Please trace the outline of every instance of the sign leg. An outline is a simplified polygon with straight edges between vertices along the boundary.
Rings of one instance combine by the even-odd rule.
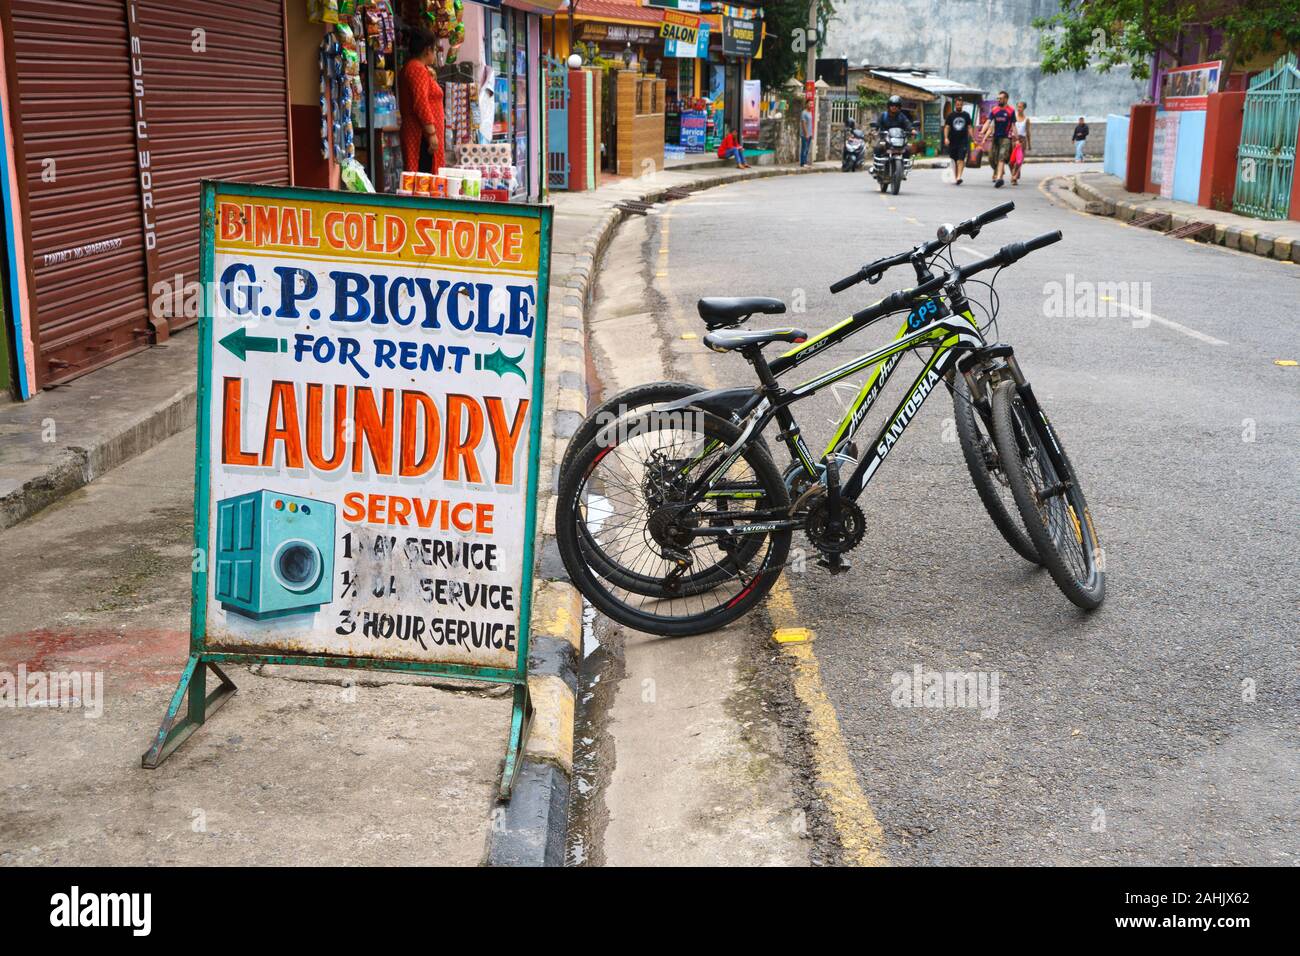
[[[530,699],[528,685],[526,680],[514,685],[510,732],[499,794],[500,800],[509,801],[522,760],[522,755],[533,716],[533,707]]]
[[[237,685],[214,663],[203,659],[201,655],[190,655],[153,744],[142,757],[142,768],[155,769],[199,726],[235,693]],[[209,668],[219,680],[218,685],[211,693],[207,692],[207,672]],[[179,715],[183,700],[188,704],[184,716]]]

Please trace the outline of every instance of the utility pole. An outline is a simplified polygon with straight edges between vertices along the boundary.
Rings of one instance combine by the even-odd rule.
[[[818,10],[819,0],[809,0],[809,7],[806,48],[805,94],[808,100],[807,107],[812,115],[812,141],[809,152],[809,162],[816,162],[817,132],[820,119],[816,109],[816,68],[818,29]]]

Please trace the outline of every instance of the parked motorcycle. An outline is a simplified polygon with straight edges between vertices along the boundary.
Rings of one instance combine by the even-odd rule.
[[[906,179],[912,165],[911,151],[908,142],[908,134],[903,128],[891,127],[881,132],[881,139],[884,145],[883,151],[878,151],[873,158],[873,175],[879,184],[882,193],[887,190],[896,196],[899,192],[902,181]]]
[[[865,162],[867,148],[865,137],[851,118],[846,120],[846,128],[842,154],[842,172],[855,172],[862,168]]]

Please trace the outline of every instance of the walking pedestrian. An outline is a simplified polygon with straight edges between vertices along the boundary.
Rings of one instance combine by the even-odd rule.
[[[1005,173],[1010,157],[1015,119],[1015,111],[1008,105],[1009,94],[1004,90],[998,92],[997,103],[990,111],[989,116],[981,131],[981,136],[986,137],[992,132],[992,142],[990,158],[994,186],[999,189],[1005,185]]]
[[[1084,162],[1084,152],[1086,141],[1089,135],[1089,128],[1085,121],[1085,117],[1080,116],[1072,137],[1075,149],[1075,162],[1080,163]]]
[[[965,111],[963,98],[955,97],[951,110],[944,119],[943,142],[953,166],[955,185],[961,186],[970,147],[970,117]]]
[[[1027,105],[1024,101],[1020,101],[1016,104],[1015,125],[1015,137],[1012,150],[1011,169],[1011,185],[1018,185],[1024,160],[1030,148],[1031,128],[1031,122],[1027,114]]]
[[[810,165],[810,157],[813,132],[813,116],[809,104],[805,103],[800,120],[800,167]]]
[[[749,164],[745,160],[745,155],[740,141],[734,131],[729,131],[724,137],[717,150],[718,159],[734,158],[739,169],[749,168]]]

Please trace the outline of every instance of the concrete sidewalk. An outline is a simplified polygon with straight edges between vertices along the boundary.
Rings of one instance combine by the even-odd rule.
[[[0,535],[8,573],[0,578],[0,683],[7,684],[0,725],[0,865],[477,865],[484,859],[510,714],[508,689],[439,682],[415,676],[284,667],[227,668],[239,692],[156,771],[141,770],[140,758],[157,729],[187,655],[192,524],[194,430],[190,427]],[[53,675],[81,675],[75,703],[57,706],[37,690]]]
[[[1202,234],[1198,240],[1281,261],[1300,263],[1300,222],[1289,220],[1269,221],[1206,208],[1198,205],[1164,198],[1154,194],[1128,192],[1119,178],[1102,172],[1084,172],[1067,178],[1072,181],[1073,190],[1084,202],[1086,211],[1127,221],[1149,215],[1166,214],[1170,216],[1168,229],[1173,230],[1192,223],[1210,223],[1214,231]]]

